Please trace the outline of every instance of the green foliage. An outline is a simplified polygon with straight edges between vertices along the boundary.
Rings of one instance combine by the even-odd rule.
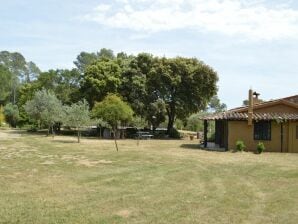
[[[154,130],[163,122],[166,120],[166,115],[165,117],[166,109],[166,105],[164,101],[160,99],[158,99],[154,102],[153,102],[146,106],[147,111],[146,109],[145,116],[146,118],[153,127]]]
[[[196,59],[191,59],[178,57],[176,58],[161,58],[155,62],[148,78],[148,88],[150,92],[154,93],[156,97],[161,99],[166,103],[166,107],[168,119],[168,131],[172,128],[176,117],[183,120],[192,113],[194,113],[201,109],[204,109],[211,97],[215,95],[217,90],[216,83],[218,79],[216,72],[211,67]]]
[[[44,88],[50,90],[55,93],[58,99],[62,101],[62,103],[67,104],[71,104],[71,103],[79,101],[81,96],[80,93],[79,88],[81,76],[78,70],[77,69],[74,69],[70,70],[50,70],[46,72],[41,73],[37,81],[34,83],[37,88],[40,89]]]
[[[5,119],[9,124],[12,127],[16,127],[19,117],[19,110],[17,105],[13,105],[12,103],[9,103],[5,105],[4,110]]]
[[[238,140],[237,142],[236,140],[236,147],[237,151],[243,151],[246,147],[243,141],[242,140]]]
[[[22,83],[27,83],[37,78],[40,72],[39,68],[32,62],[27,62],[23,55],[17,52],[0,51],[0,64],[6,68],[11,73],[11,77],[9,82],[4,82],[4,87],[2,88],[10,89],[11,102],[16,103],[17,101],[17,92],[20,87]]]
[[[186,125],[187,130],[198,132],[199,131],[203,131],[203,126],[204,128],[203,121],[202,122],[201,118],[203,114],[201,113],[195,113],[197,114],[192,114],[187,120],[187,127]]]
[[[5,119],[4,110],[2,105],[0,105],[0,126],[2,126],[5,121]]]
[[[63,123],[68,126],[79,128],[81,128],[81,127],[89,124],[90,122],[89,104],[88,104],[86,100],[82,100],[84,101],[80,101],[69,106],[65,106],[64,108],[65,112],[65,117],[64,115]]]
[[[226,104],[220,102],[220,101],[217,95],[216,95],[211,98],[209,103],[208,104],[208,110],[211,112],[222,112],[227,110],[227,108]]]
[[[117,61],[108,59],[102,59],[91,65],[86,68],[86,71],[81,84],[81,90],[91,106],[94,106],[95,101],[100,101],[109,93],[116,93],[121,83],[121,69]]]
[[[58,100],[56,96],[52,93],[44,89],[36,92],[32,99],[32,100],[27,101],[24,107],[26,112],[31,120],[39,122],[42,124],[46,125],[50,128],[51,127],[53,128],[54,123],[62,120],[63,111],[62,108],[62,104],[60,100]]]
[[[125,102],[118,96],[114,94],[109,94],[109,95],[105,97],[103,101],[101,102],[96,103],[92,111],[93,116],[99,118],[101,118],[107,122],[112,126],[114,130],[117,129],[119,122],[127,122],[132,120],[133,116],[133,111],[129,105]]]
[[[257,147],[257,152],[260,154],[266,149],[265,146],[263,142],[258,142]]]
[[[83,74],[88,66],[94,63],[98,60],[103,58],[110,59],[114,59],[115,57],[112,50],[104,48],[100,50],[100,52],[95,53],[81,52],[77,57],[77,59],[74,63],[80,72],[81,73]]]
[[[63,123],[68,126],[74,127],[77,129],[78,143],[80,143],[80,137],[81,135],[80,128],[89,124],[90,124],[90,120],[89,105],[86,100],[84,100],[73,104],[70,106],[65,106],[64,109],[65,112],[64,115]]]
[[[9,97],[11,93],[11,87],[13,79],[13,75],[9,70],[9,69],[0,64],[0,78],[1,82],[0,89],[0,103],[6,103],[9,99]]]
[[[170,138],[179,139],[181,138],[181,136],[177,129],[174,128],[170,129],[169,134],[169,136]]]

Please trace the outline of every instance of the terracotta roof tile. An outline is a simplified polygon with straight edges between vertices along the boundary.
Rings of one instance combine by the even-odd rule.
[[[285,121],[289,120],[293,120],[298,121],[298,113],[253,113],[253,120],[285,120]],[[248,114],[246,113],[242,113],[230,111],[226,111],[228,112],[225,112],[209,115],[202,117],[203,120],[247,120],[248,118]]]

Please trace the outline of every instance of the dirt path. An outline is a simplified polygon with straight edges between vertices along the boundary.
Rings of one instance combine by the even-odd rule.
[[[18,133],[17,133],[13,130],[1,130],[0,128],[0,140],[5,140],[9,139],[18,138],[22,135]]]

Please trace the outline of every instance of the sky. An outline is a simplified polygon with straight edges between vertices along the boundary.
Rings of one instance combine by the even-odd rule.
[[[279,98],[298,94],[298,1],[292,0],[123,0],[0,0],[0,51],[5,50],[22,53],[28,61],[33,61],[43,70],[74,67],[73,62],[81,51],[95,52],[103,48],[110,48],[116,53],[123,51],[130,54],[137,54],[141,52],[147,52],[157,56],[173,57],[178,56],[198,58],[215,69],[219,76],[218,89],[218,94],[221,101],[227,104],[229,108],[241,106],[243,100],[248,97],[248,89],[251,88],[261,94],[260,98],[267,100]]]

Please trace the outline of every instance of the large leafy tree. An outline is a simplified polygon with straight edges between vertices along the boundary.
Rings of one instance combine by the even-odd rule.
[[[148,117],[146,113],[148,111],[146,107],[149,106],[150,108],[150,103],[153,103],[156,99],[151,97],[150,92],[148,93],[146,85],[147,85],[147,78],[153,66],[154,60],[155,60],[152,55],[146,53],[142,53],[136,56],[130,60],[129,64],[123,72],[122,75],[122,83],[120,89],[120,93],[126,101],[130,103],[134,111],[139,115],[144,117]]]
[[[92,111],[93,116],[97,118],[101,118],[105,121],[112,127],[114,134],[115,145],[118,152],[117,137],[117,133],[118,125],[122,122],[127,122],[132,120],[133,115],[133,111],[129,105],[125,102],[118,96],[113,94],[109,94],[109,95],[105,97],[103,101],[96,103]]]
[[[101,59],[86,68],[85,74],[81,83],[81,90],[91,106],[93,106],[96,101],[100,101],[109,93],[117,93],[119,88],[121,84],[121,68],[119,64],[118,64],[116,60],[106,59]]]
[[[194,58],[184,58],[178,57],[169,59],[165,58],[162,58],[156,61],[148,77],[148,90],[154,94],[156,98],[161,99],[166,103],[166,111],[168,119],[168,134],[173,128],[174,122],[176,118],[184,120],[191,114],[205,108],[209,100],[216,94],[217,90],[216,84],[218,79],[217,74],[212,68],[200,61]]]
[[[81,129],[82,127],[87,125],[90,123],[90,119],[89,106],[86,100],[82,100],[84,101],[80,101],[69,106],[65,106],[64,108],[65,112],[63,121],[65,125],[71,126],[76,128],[77,132],[78,143],[80,143],[81,133]]]

